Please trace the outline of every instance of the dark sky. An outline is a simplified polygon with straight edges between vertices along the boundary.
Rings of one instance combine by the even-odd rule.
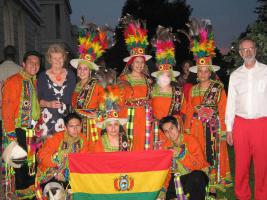
[[[256,19],[256,15],[253,10],[258,6],[256,0],[187,0],[187,2],[193,9],[192,15],[201,18],[206,18],[211,19],[214,28],[215,38],[216,45],[224,52],[229,48],[232,41],[239,36],[239,34],[245,30],[248,24],[252,23]],[[70,0],[72,8],[72,12],[71,19],[72,23],[78,25],[80,24],[80,18],[83,14],[88,21],[91,21],[99,25],[108,24],[113,27],[117,25],[118,18],[121,16],[121,10],[126,0]]]

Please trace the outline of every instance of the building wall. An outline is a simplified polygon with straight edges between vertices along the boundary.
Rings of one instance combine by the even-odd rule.
[[[70,19],[70,15],[72,11],[70,5],[69,0],[0,0],[0,61],[3,60],[3,50],[6,45],[14,45],[18,51],[17,62],[21,63],[23,56],[26,51],[35,50],[44,54],[49,45],[56,42],[63,43],[71,55],[75,55],[77,45],[76,40],[75,27],[71,25]]]
[[[0,0],[0,63],[3,59],[3,54],[1,50],[4,48],[4,39],[3,35],[4,35],[3,18],[3,2],[4,1]]]
[[[73,43],[73,37],[76,37],[76,35],[72,34],[72,26],[70,20],[70,15],[72,11],[69,2],[69,0],[39,0],[41,8],[41,17],[43,21],[41,25],[41,40],[42,46],[40,51],[45,52],[49,45],[53,43],[62,43],[72,55],[76,53],[76,43]]]
[[[2,32],[0,32],[0,42],[1,46],[0,47],[1,51],[0,58],[3,59],[3,53],[2,51],[5,46],[10,45],[14,45],[17,50],[17,62],[21,64],[24,53],[29,50],[33,50],[40,51],[40,46],[37,38],[40,31],[40,23],[41,19],[39,15],[40,10],[38,10],[38,2],[35,0],[0,0],[0,11],[1,15],[0,24]]]

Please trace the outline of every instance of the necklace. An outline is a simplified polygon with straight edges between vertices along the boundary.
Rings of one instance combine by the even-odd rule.
[[[60,74],[56,75],[56,79],[57,81],[61,81],[62,80],[62,76],[63,75]]]

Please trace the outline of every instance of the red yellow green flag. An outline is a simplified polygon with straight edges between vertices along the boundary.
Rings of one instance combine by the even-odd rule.
[[[171,163],[172,151],[162,150],[157,151],[131,152],[94,153],[78,153],[69,155],[70,182],[74,200],[90,199],[99,200],[112,200],[116,199],[129,200],[138,200],[136,199],[152,200],[156,199],[165,181]]]

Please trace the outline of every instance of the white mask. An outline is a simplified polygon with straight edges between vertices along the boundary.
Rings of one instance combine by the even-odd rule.
[[[168,86],[171,82],[171,78],[168,76],[164,74],[163,75],[159,75],[159,77],[157,79],[157,83],[160,87],[164,87]]]

